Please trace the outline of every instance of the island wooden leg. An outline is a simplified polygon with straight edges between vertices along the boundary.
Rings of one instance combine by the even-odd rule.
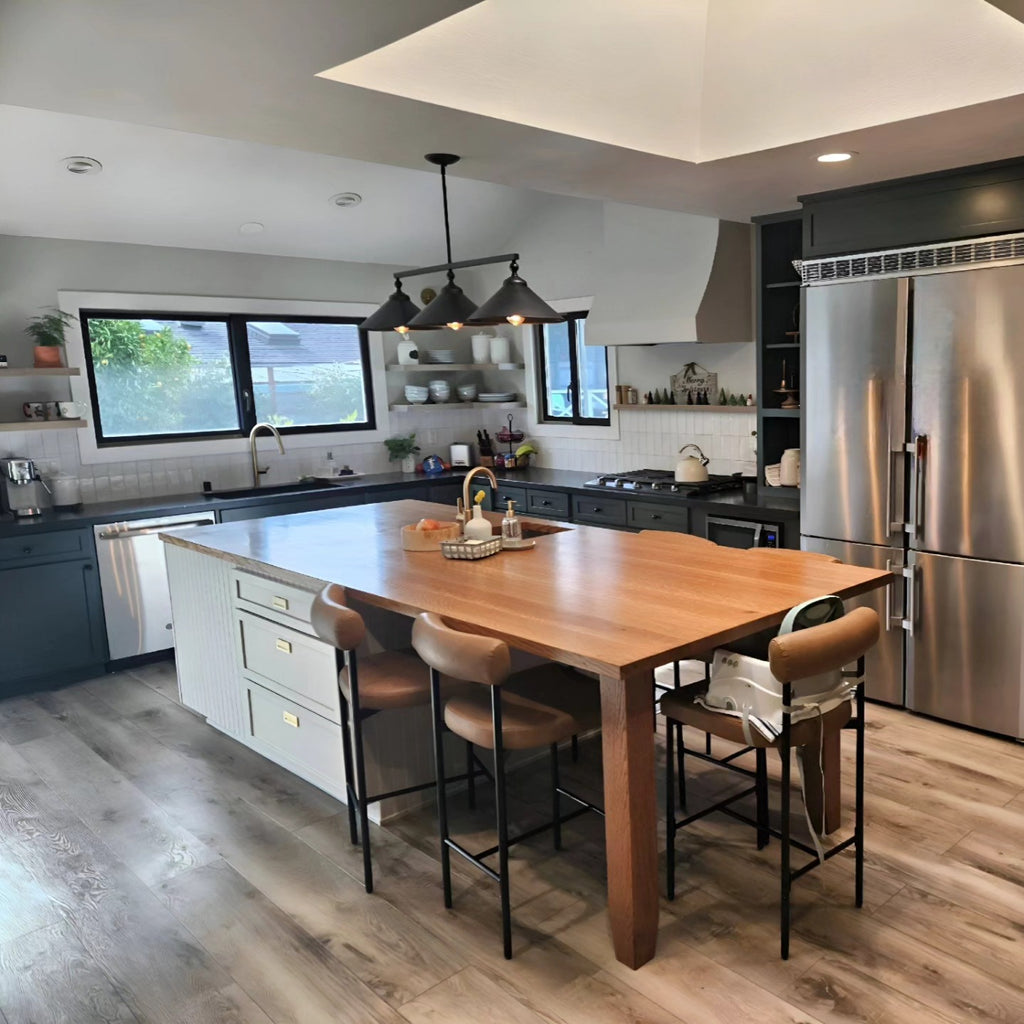
[[[657,834],[656,814],[654,733],[651,727],[654,695],[652,672],[644,672],[626,679],[601,676],[601,689],[609,917],[616,959],[635,970],[651,959],[655,953],[658,919]]]

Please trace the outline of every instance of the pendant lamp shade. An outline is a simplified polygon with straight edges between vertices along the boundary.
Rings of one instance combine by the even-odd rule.
[[[518,265],[513,262],[510,276],[505,279],[499,290],[481,305],[464,323],[473,326],[495,325],[506,323],[513,325],[562,322],[565,318],[556,311],[527,286],[527,282],[518,275]]]
[[[382,305],[369,317],[359,325],[361,329],[369,331],[383,331],[404,328],[409,321],[420,312],[419,307],[403,292],[401,282],[396,278],[396,289]]]
[[[449,281],[429,304],[407,323],[409,330],[434,330],[446,327],[456,330],[462,326],[474,312],[477,307],[454,281],[454,275],[449,271]]]

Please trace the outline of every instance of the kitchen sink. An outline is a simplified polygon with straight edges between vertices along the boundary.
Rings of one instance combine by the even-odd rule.
[[[248,487],[204,492],[204,497],[211,499],[228,499],[276,495],[317,491],[327,491],[337,488],[338,484],[329,483],[312,480],[308,480],[257,487]]]

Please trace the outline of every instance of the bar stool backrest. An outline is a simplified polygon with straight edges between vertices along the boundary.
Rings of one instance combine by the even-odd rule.
[[[848,612],[836,620],[775,637],[769,644],[769,663],[772,675],[781,682],[791,682],[839,670],[857,660],[877,643],[880,633],[879,617],[873,609],[861,607]]]
[[[348,652],[358,647],[365,637],[366,631],[364,621],[360,615],[345,605],[346,595],[343,587],[335,584],[329,584],[314,599],[311,610],[311,623],[315,632],[320,639],[339,650]]]
[[[412,645],[421,659],[434,670],[452,678],[492,686],[502,686],[512,670],[508,645],[498,639],[457,631],[446,625],[440,616],[430,613],[421,613],[415,620],[412,633]]]

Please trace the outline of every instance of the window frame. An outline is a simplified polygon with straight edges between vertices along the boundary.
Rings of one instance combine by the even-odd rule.
[[[82,307],[78,313],[96,449],[111,449],[182,442],[227,441],[247,438],[257,422],[246,324],[254,322],[334,323],[356,327],[365,317],[265,312],[227,313],[223,312],[176,310],[172,311],[134,308]],[[193,431],[106,437],[102,430],[102,418],[88,326],[88,321],[101,319],[152,320],[191,320],[226,323],[234,398],[240,426],[237,430]],[[284,436],[362,432],[377,430],[373,372],[368,333],[358,329],[359,355],[363,374],[364,396],[367,419],[361,423],[316,424],[275,428]]]
[[[538,422],[543,424],[594,427],[611,427],[612,404],[610,398],[611,388],[607,348],[601,348],[604,354],[606,387],[609,397],[607,414],[604,418],[581,416],[579,392],[580,388],[577,323],[587,319],[588,310],[564,312],[564,317],[569,329],[569,347],[570,381],[567,391],[571,391],[572,417],[550,415],[547,402],[548,393],[548,362],[545,350],[545,328],[551,325],[543,324],[534,324],[534,356],[537,369],[538,389]]]

